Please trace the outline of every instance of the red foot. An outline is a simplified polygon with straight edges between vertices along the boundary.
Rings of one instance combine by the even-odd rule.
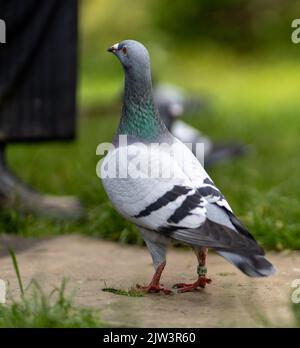
[[[162,292],[166,295],[169,295],[173,293],[172,291],[166,288],[162,287],[158,285],[149,284],[148,286],[142,286],[138,284],[135,286],[139,289],[148,293],[157,293]]]
[[[211,279],[206,277],[199,277],[197,281],[193,283],[190,284],[186,283],[178,283],[173,285],[173,288],[178,289],[180,289],[177,291],[181,293],[188,292],[198,289],[199,287],[204,288],[207,284],[211,283]]]

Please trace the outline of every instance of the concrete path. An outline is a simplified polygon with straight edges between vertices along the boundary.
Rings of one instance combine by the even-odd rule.
[[[142,327],[238,327],[290,326],[294,324],[291,308],[291,284],[294,279],[300,278],[300,252],[269,253],[268,257],[278,269],[277,275],[267,279],[249,279],[215,253],[210,253],[208,259],[208,272],[213,281],[206,289],[191,293],[170,295],[148,294],[143,297],[128,297],[101,291],[104,286],[128,290],[137,283],[145,284],[150,280],[153,271],[149,254],[144,247],[122,245],[101,240],[74,235],[43,239],[26,239],[0,234],[0,278],[9,281],[12,293],[16,295],[18,287],[11,260],[6,251],[7,244],[15,248],[23,280],[26,285],[33,278],[37,279],[45,290],[50,292],[54,287],[59,285],[63,277],[69,278],[69,289],[80,286],[74,301],[78,304],[100,309],[104,320],[112,325],[119,326]],[[167,265],[161,282],[168,287],[177,282],[190,282],[195,278],[196,260],[192,250],[171,248],[168,254]]]

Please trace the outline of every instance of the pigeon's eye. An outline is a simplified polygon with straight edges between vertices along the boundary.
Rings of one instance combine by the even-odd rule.
[[[126,55],[127,55],[127,53],[128,51],[126,46],[123,46],[122,49],[121,49],[123,54]]]

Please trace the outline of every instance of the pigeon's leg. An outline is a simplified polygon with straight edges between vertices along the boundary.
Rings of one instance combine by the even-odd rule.
[[[173,284],[173,288],[179,289],[178,292],[183,293],[183,292],[187,292],[195,290],[200,287],[203,288],[208,284],[211,283],[211,279],[206,277],[207,272],[206,263],[206,258],[208,253],[208,249],[206,248],[198,248],[194,250],[197,256],[198,261],[198,265],[197,270],[198,278],[195,282],[190,284],[188,283],[178,283],[174,285]]]
[[[137,288],[149,293],[155,293],[162,292],[165,294],[171,294],[172,291],[160,285],[160,280],[161,276],[166,264],[166,242],[162,239],[154,232],[139,228],[144,239],[152,258],[154,267],[155,268],[155,272],[151,281],[148,286],[143,286],[136,284]]]
[[[166,262],[164,262],[158,266],[149,285],[145,286],[142,286],[138,284],[135,286],[139,289],[149,293],[155,293],[162,292],[165,294],[170,294],[173,292],[172,291],[160,285],[160,281],[161,275],[163,271],[166,264]]]

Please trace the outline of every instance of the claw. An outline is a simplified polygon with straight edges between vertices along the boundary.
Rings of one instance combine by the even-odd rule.
[[[182,283],[177,283],[173,285],[172,288],[177,289],[178,289],[190,286],[192,284]]]
[[[190,284],[186,283],[178,283],[174,284],[172,288],[176,289],[180,289],[177,291],[180,293],[189,292],[198,289],[199,287],[204,288],[205,288],[206,284],[207,284],[211,283],[211,279],[206,277],[199,277],[197,281],[193,283]]]
[[[136,286],[138,289],[143,291],[147,293],[157,293],[161,292],[165,294],[165,295],[169,295],[173,293],[172,291],[166,288],[162,287],[158,285],[155,285],[151,284],[147,286],[142,286],[138,284]]]

